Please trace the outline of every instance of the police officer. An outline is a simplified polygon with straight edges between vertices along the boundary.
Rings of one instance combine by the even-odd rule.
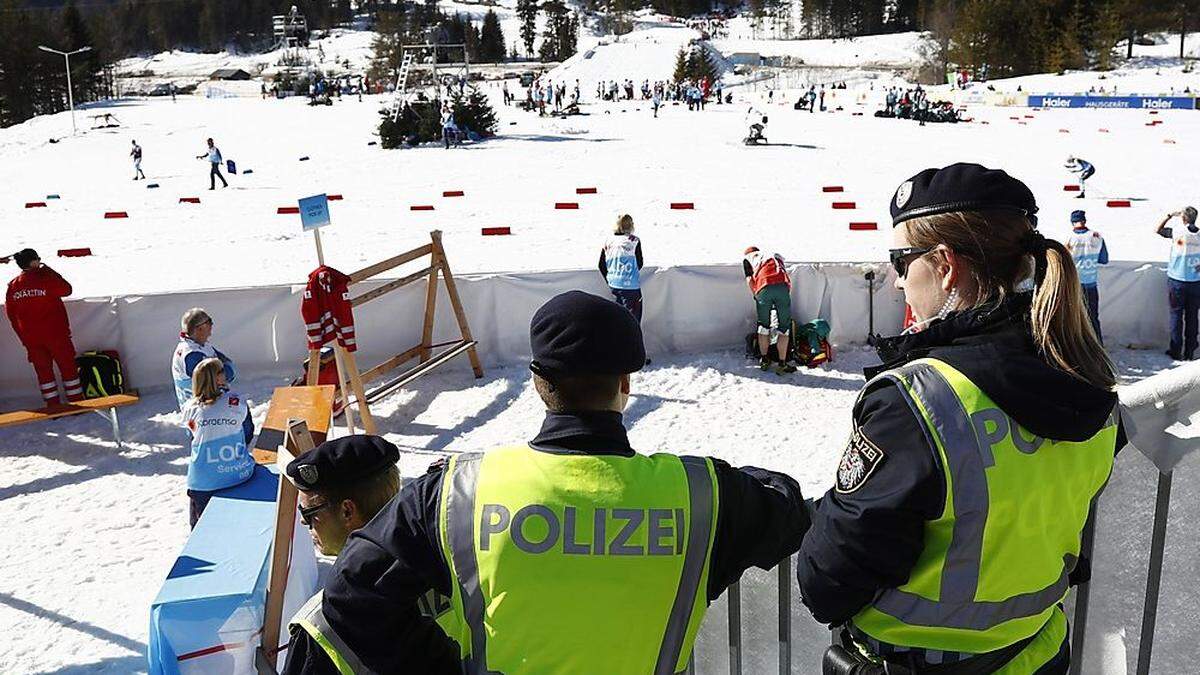
[[[1166,353],[1175,360],[1193,360],[1198,343],[1198,328],[1200,324],[1200,252],[1200,228],[1197,224],[1197,209],[1188,205],[1184,210],[1167,214],[1156,228],[1156,234],[1171,240],[1168,274],[1170,318],[1169,327],[1169,348]],[[1180,228],[1167,227],[1167,223],[1175,217],[1180,217],[1184,227]]]
[[[1075,210],[1071,214],[1072,233],[1066,243],[1076,267],[1086,302],[1088,318],[1099,340],[1103,345],[1102,333],[1099,318],[1098,272],[1098,266],[1108,264],[1109,256],[1104,238],[1100,232],[1088,228],[1086,214],[1083,210]]]
[[[315,547],[324,555],[339,556],[350,533],[364,526],[398,493],[400,481],[396,464],[399,458],[399,449],[383,438],[371,435],[353,435],[325,442],[288,463],[286,472],[299,490],[298,508],[301,521],[309,528]],[[327,672],[320,668],[329,662],[311,640],[299,638],[303,631],[316,630],[305,624],[309,615],[320,608],[321,596],[318,592],[295,617],[289,627],[291,635],[285,672]]]
[[[853,431],[839,463],[835,486],[817,503],[796,566],[802,599],[818,620],[836,628],[835,644],[825,656],[828,673],[898,673],[1066,673],[1070,659],[1066,618],[1061,605],[1081,555],[1081,536],[1092,502],[1109,477],[1116,451],[1124,442],[1116,423],[1115,371],[1088,325],[1077,273],[1067,249],[1036,231],[1036,201],[1026,185],[1003,172],[970,163],[921,171],[897,189],[893,204],[895,281],[918,320],[914,331],[892,338],[876,338],[882,365],[867,371],[868,380],[853,409]],[[1034,282],[1033,292],[1021,292],[1028,278]]]
[[[376,519],[353,535],[338,560],[321,607],[323,630],[312,639],[342,672],[676,673],[684,670],[707,605],[752,566],[768,569],[796,549],[809,521],[797,483],[785,475],[753,468],[735,469],[715,458],[637,454],[629,443],[621,416],[631,391],[629,374],[642,368],[645,357],[640,327],[631,313],[606,299],[576,291],[554,297],[536,312],[531,325],[533,383],[548,410],[540,432],[528,443],[480,453],[457,454],[410,482]],[[450,636],[433,632],[420,616],[416,600],[430,588],[448,597],[454,621],[445,624]],[[315,665],[296,672],[328,672]]]

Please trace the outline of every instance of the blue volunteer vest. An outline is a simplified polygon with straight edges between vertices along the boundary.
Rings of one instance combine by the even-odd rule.
[[[253,472],[254,462],[247,447],[242,424],[250,413],[244,399],[234,392],[225,392],[215,402],[206,405],[194,399],[188,401],[183,410],[183,424],[192,434],[191,454],[187,474],[187,486],[189,490],[209,492],[237,485],[249,479]]]
[[[1081,286],[1096,286],[1098,279],[1099,258],[1103,245],[1103,238],[1096,232],[1088,230],[1088,231],[1073,233],[1068,240],[1067,245],[1076,266]]]
[[[1183,232],[1173,235],[1168,266],[1168,276],[1171,280],[1186,282],[1200,281],[1200,233],[1194,233],[1184,228],[1179,228]]]
[[[607,268],[607,274],[606,279],[609,286],[614,289],[625,290],[636,290],[640,288],[640,275],[637,263],[636,252],[640,239],[633,235],[613,235],[606,243],[604,249]]]

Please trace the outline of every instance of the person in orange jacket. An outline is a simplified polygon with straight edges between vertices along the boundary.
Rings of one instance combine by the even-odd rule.
[[[22,272],[8,283],[5,307],[6,313],[17,335],[27,352],[27,356],[35,371],[42,399],[48,405],[59,404],[60,398],[53,367],[56,363],[69,402],[84,400],[83,392],[75,360],[75,348],[72,341],[68,316],[62,299],[72,294],[72,287],[60,274],[44,264],[34,249],[25,249],[12,256]]]

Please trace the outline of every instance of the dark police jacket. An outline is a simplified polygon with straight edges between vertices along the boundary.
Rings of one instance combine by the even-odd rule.
[[[407,483],[398,494],[368,525],[353,534],[338,559],[324,594],[323,612],[350,649],[378,673],[461,673],[458,647],[432,621],[421,614],[417,602],[431,589],[449,597],[451,580],[438,540],[437,518],[444,464],[437,462],[424,475]],[[753,467],[733,468],[721,460],[713,459],[718,482],[719,508],[707,590],[708,601],[713,601],[751,566],[769,569],[797,549],[810,520],[797,482],[789,476]],[[619,412],[593,412],[576,414],[548,413],[540,433],[529,444],[542,452],[633,455]],[[322,650],[303,630],[292,638],[284,674],[332,674],[337,672]]]
[[[803,541],[796,569],[802,600],[818,621],[835,626],[844,623],[873,601],[880,590],[903,586],[924,547],[924,524],[940,517],[947,494],[943,474],[916,414],[909,408],[894,382],[884,378],[862,394],[852,413],[857,427],[885,456],[858,488],[848,493],[830,489],[811,512],[812,524]],[[867,378],[921,357],[937,358],[960,371],[1024,428],[1037,436],[1070,441],[1085,441],[1106,424],[1116,402],[1116,393],[1096,388],[1051,366],[1037,352],[1028,323],[1031,295],[1020,294],[991,307],[955,313],[917,334],[879,340],[876,345],[883,365],[866,370]],[[1126,443],[1124,431],[1118,430],[1117,450]]]

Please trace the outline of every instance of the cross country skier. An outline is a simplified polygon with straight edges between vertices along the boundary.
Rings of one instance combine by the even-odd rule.
[[[210,190],[215,190],[215,181],[218,177],[222,182],[224,187],[228,187],[227,182],[220,171],[220,166],[223,160],[220,150],[216,147],[212,138],[207,138],[207,149],[205,153],[197,156],[197,159],[203,159],[207,158],[211,166],[210,175]]]
[[[135,171],[134,180],[145,179],[146,177],[141,168],[142,154],[142,148],[133,140],[130,155],[133,160]]]
[[[1084,198],[1086,190],[1085,183],[1095,172],[1095,166],[1085,160],[1072,155],[1067,158],[1065,166],[1070,172],[1079,174],[1079,179],[1080,194],[1075,198]]]

